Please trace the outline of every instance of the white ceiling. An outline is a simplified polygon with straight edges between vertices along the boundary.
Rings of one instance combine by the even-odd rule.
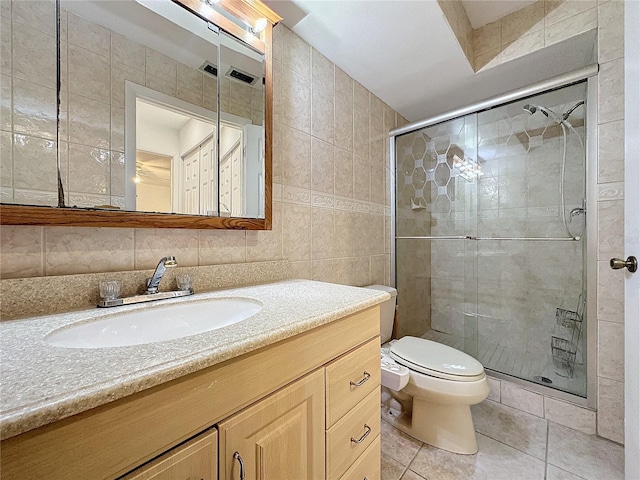
[[[265,0],[267,4],[284,18],[283,23],[346,72],[410,121],[417,121],[458,108],[577,69],[593,61],[593,38],[586,35],[528,55],[478,74],[474,73],[437,2],[431,0]],[[482,2],[478,0],[465,0],[466,4],[490,3],[482,7],[495,16],[512,8],[514,3],[526,5],[530,0]]]

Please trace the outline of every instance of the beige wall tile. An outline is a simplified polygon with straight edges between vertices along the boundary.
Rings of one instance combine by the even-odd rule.
[[[618,59],[601,65],[598,77],[598,123],[601,124],[623,119],[624,115],[624,63],[623,59]]]
[[[113,62],[135,68],[143,72],[145,71],[145,65],[146,61],[145,56],[146,54],[144,46],[117,33],[111,31],[111,53]]]
[[[55,140],[56,136],[56,90],[29,82],[17,80],[13,82],[13,126],[14,132],[44,138],[51,140]],[[37,115],[32,115],[31,112],[38,112]]]
[[[505,405],[515,408],[540,417],[544,417],[543,397],[541,395],[519,387],[509,382],[504,382],[501,386],[501,402]]]
[[[616,182],[624,181],[624,121],[615,121],[598,125],[598,183]]]
[[[353,133],[354,131],[353,145],[354,153],[360,157],[369,158],[369,142],[370,136],[369,129],[370,107],[370,92],[360,84],[358,82],[354,82],[353,122]]]
[[[476,72],[492,68],[502,63],[502,48],[500,47],[481,54],[477,55],[474,61],[474,68]]]
[[[111,152],[110,169],[110,195],[115,196],[124,197],[125,193],[125,155],[121,152]],[[113,200],[110,204],[114,205]],[[124,204],[118,206],[124,207]]]
[[[0,131],[0,186],[5,187],[13,187],[13,165],[12,142],[12,136],[10,132]]]
[[[69,100],[69,142],[105,149],[109,149],[110,145],[110,134],[111,112],[109,104],[100,102],[76,95],[71,94]]]
[[[52,192],[57,191],[57,151],[55,142],[49,140],[17,134],[13,134],[13,187],[18,188],[40,190]]]
[[[597,27],[598,17],[597,8],[592,8],[575,15],[552,25],[548,25],[545,29],[545,46],[551,45]],[[587,2],[576,2],[566,1],[562,4],[573,3],[589,3]]]
[[[308,81],[311,77],[311,48],[308,44],[289,29],[283,29],[282,64],[299,74]]]
[[[476,57],[487,52],[500,48],[502,44],[501,37],[501,29],[500,20],[488,24],[473,31],[474,43],[474,52]]]
[[[272,224],[272,231],[247,231],[247,262],[258,261],[279,260],[284,258],[282,250],[282,203],[273,201]]]
[[[52,0],[32,0],[28,1],[12,1],[12,15],[14,22],[29,26],[51,36],[55,36],[55,2]]]
[[[333,259],[329,260],[318,260],[312,262],[312,279],[318,281],[334,283],[335,271],[334,260]]]
[[[103,102],[108,103],[110,96],[110,58],[96,54],[88,50],[78,46],[69,44],[68,50],[69,92]]]
[[[282,88],[281,119],[282,123],[306,133],[310,133],[311,121],[311,89],[308,81],[302,76],[285,66],[281,67],[281,90]]]
[[[370,142],[375,142],[381,140],[385,140],[389,137],[384,133],[384,103],[379,98],[374,95],[371,95],[370,102]],[[370,153],[373,158],[373,149]]]
[[[12,67],[13,75],[17,78],[52,88],[56,87],[56,42],[54,37],[34,28],[14,22],[12,30],[12,44],[13,50]]]
[[[0,72],[4,74],[11,75],[12,71],[12,24],[10,16],[0,16]],[[10,2],[2,1],[3,5]]]
[[[353,178],[354,198],[365,201],[369,201],[370,197],[371,171],[370,165],[368,159],[353,155]]]
[[[624,323],[624,276],[610,268],[608,259],[607,261],[598,261],[597,305],[597,318],[602,321]]]
[[[199,230],[199,248],[198,265],[208,265],[232,263],[242,263],[246,261],[246,232],[232,230],[228,231],[220,230]]]
[[[311,127],[311,132],[313,136],[318,138],[327,142],[333,143],[334,139],[334,102],[333,91],[329,91],[321,88],[313,86],[311,94],[311,106],[312,110]]]
[[[145,68],[146,74],[163,79],[167,81],[175,82],[177,79],[177,63],[174,59],[148,48],[147,48],[145,53],[146,69]]]
[[[588,434],[596,434],[596,412],[564,401],[546,396],[544,397],[544,417],[551,421]]]
[[[110,80],[111,96],[111,105],[124,108],[125,103],[125,81],[130,81],[139,85],[145,85],[145,74],[143,71],[127,65],[113,62],[111,65],[111,76]]]
[[[539,0],[526,7],[516,11],[508,15],[500,20],[501,26],[501,38],[502,44],[509,44],[517,39],[541,30],[543,30],[545,13],[543,0]]]
[[[602,201],[598,202],[598,260],[607,261],[613,257],[622,257],[624,250],[624,200],[615,200],[613,201]]]
[[[45,275],[62,275],[95,272],[108,272],[134,269],[134,230],[121,228],[90,228],[46,227],[45,234]]]
[[[180,266],[193,266],[198,265],[198,258],[199,236],[197,230],[175,229],[135,229],[135,269],[150,269],[155,268],[160,259],[166,256],[171,255],[175,256]]]
[[[605,63],[620,58],[624,55],[624,2],[620,1],[610,1],[598,6],[598,62]]]
[[[100,25],[91,22],[72,13],[68,13],[67,39],[70,44],[77,45],[97,54],[104,56],[110,56],[110,45],[111,41],[110,34],[110,30]]]
[[[353,155],[347,151],[340,148],[334,147],[334,165],[335,169],[334,174],[334,191],[335,195],[339,195],[345,197],[353,198],[353,172],[354,170]]]
[[[109,151],[102,149],[73,144],[69,144],[69,190],[76,193],[103,194],[110,194],[110,168],[111,156]]]
[[[312,48],[312,84],[314,89],[322,89],[333,95],[335,84],[335,65],[319,52]]]
[[[312,137],[311,140],[311,190],[333,194],[334,192],[334,147],[330,144]]]
[[[615,323],[602,321],[598,321],[598,376],[619,381],[624,381],[624,325],[621,323]]]
[[[312,223],[311,227],[312,243],[312,256],[313,260],[319,260],[334,258],[335,226],[334,221],[334,210],[325,208],[312,208]]]
[[[203,73],[178,62],[177,69],[177,86],[179,91],[185,89],[200,95],[203,93]],[[251,95],[251,87],[239,84],[234,84],[237,85],[237,89],[232,89],[231,94],[232,101],[238,102],[239,101],[249,102],[250,107]]]
[[[44,275],[44,227],[34,226],[23,226],[3,225],[0,231],[0,242],[2,246],[0,250],[0,273],[2,278],[16,278],[40,276]]]
[[[594,0],[545,0],[545,26],[547,27],[575,16],[588,10],[595,8],[598,3]]]
[[[0,75],[0,130],[12,131],[12,78],[8,75]]]
[[[507,44],[503,44],[503,49],[501,53],[501,61],[506,62],[530,53],[533,51],[543,48],[545,43],[544,30],[539,30],[532,33],[518,37],[509,43]]]
[[[293,204],[287,203],[283,203],[283,238],[282,242],[283,246],[283,256],[290,261],[311,260],[311,252],[312,248],[311,235],[311,206]]]
[[[145,86],[170,96],[177,97],[177,84],[175,78],[172,79],[168,77],[158,77],[151,75],[147,73],[145,76]],[[228,110],[228,105],[223,104],[221,108],[224,111]]]
[[[110,126],[111,131],[110,142],[110,149],[113,151],[124,152],[125,139],[124,128],[124,124],[125,114],[124,109],[116,107],[111,107],[110,112],[110,117],[111,121]]]
[[[343,149],[352,152],[353,146],[353,79],[340,69],[336,67],[335,74],[336,83],[335,84],[335,101],[334,124],[334,144]]]
[[[604,378],[598,378],[598,406],[597,421],[598,435],[619,443],[624,443],[624,383],[617,381]]]
[[[296,262],[290,262],[291,274],[291,278],[304,279],[313,279],[312,270],[312,261],[300,261]]]
[[[309,189],[311,185],[311,138],[309,135],[289,127],[283,126],[283,133],[282,156],[282,182],[286,185]]]

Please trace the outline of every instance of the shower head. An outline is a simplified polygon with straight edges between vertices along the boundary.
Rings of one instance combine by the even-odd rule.
[[[532,115],[539,111],[545,115],[545,116],[550,117],[549,112],[546,108],[539,105],[531,104],[526,104],[523,108],[523,110]]]

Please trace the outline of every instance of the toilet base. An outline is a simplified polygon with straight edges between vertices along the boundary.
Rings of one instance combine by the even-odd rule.
[[[413,397],[412,413],[405,412],[398,416],[383,416],[387,421],[403,432],[418,440],[438,448],[454,453],[471,455],[478,452],[478,446],[469,405],[448,405],[429,402],[419,398]]]

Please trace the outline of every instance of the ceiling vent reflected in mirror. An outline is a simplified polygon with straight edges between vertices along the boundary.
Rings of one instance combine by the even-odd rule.
[[[228,77],[247,84],[253,85],[257,82],[258,78],[246,72],[240,70],[232,66],[228,70],[225,75]]]
[[[198,68],[201,70],[215,77],[219,76],[218,75],[218,68],[214,65],[207,61],[206,61]]]

